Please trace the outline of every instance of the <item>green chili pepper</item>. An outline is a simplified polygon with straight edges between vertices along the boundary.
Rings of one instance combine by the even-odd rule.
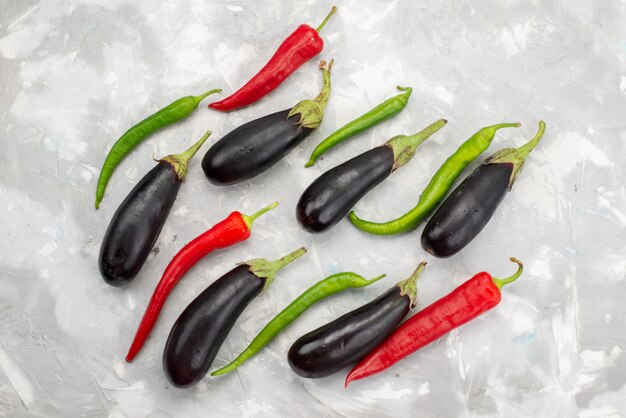
[[[413,88],[397,86],[397,89],[405,92],[389,99],[378,105],[366,113],[337,130],[325,139],[314,149],[309,160],[304,167],[309,167],[313,165],[320,156],[343,141],[360,133],[400,113],[406,106]]]
[[[456,179],[466,167],[470,163],[488,148],[494,138],[496,131],[502,128],[522,126],[518,123],[503,123],[482,128],[461,145],[454,154],[447,159],[431,179],[421,195],[416,206],[405,214],[394,220],[382,223],[376,223],[360,219],[352,210],[349,215],[350,221],[359,229],[375,235],[392,235],[408,231],[418,226],[438,205],[445,196]]]
[[[303,293],[270,321],[259,333],[250,344],[237,358],[227,365],[213,372],[211,375],[214,376],[226,374],[236,369],[251,357],[257,353],[285,328],[301,315],[305,311],[314,304],[320,300],[332,295],[343,291],[349,288],[359,288],[367,286],[385,277],[386,273],[369,280],[368,280],[357,274],[349,272],[345,272],[332,275],[318,282]]]
[[[202,100],[211,94],[221,92],[221,89],[214,89],[197,96],[185,96],[175,101],[136,124],[126,131],[115,143],[109,152],[104,163],[98,180],[95,205],[97,210],[103,197],[107,185],[115,169],[126,156],[142,141],[149,135],[162,128],[188,117],[197,107]]]

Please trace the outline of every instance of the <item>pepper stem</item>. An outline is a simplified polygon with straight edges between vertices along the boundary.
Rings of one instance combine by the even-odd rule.
[[[397,89],[401,91],[408,92],[406,91],[411,92],[412,92],[412,88],[410,87],[404,87],[397,85],[399,86],[396,86]]]
[[[394,157],[393,171],[402,166],[412,159],[416,151],[417,147],[436,132],[446,125],[447,121],[444,119],[440,119],[427,127],[423,130],[416,134],[408,136],[403,135],[397,136],[387,141],[386,145],[392,149]]]
[[[301,116],[297,123],[304,128],[316,129],[321,125],[325,108],[330,95],[331,87],[330,73],[334,60],[332,60],[327,64],[325,60],[320,61],[319,67],[323,72],[323,85],[322,89],[316,98],[312,100],[303,100],[296,104],[290,111],[288,115],[289,118],[298,114]]]
[[[421,274],[427,264],[427,261],[422,261],[411,275],[410,277],[405,280],[398,283],[397,284],[401,291],[400,296],[408,295],[410,302],[410,307],[414,308],[417,303],[417,281]]]
[[[517,149],[522,158],[526,158],[530,152],[534,149],[544,134],[546,126],[545,122],[541,119],[539,122],[539,128],[536,134],[530,141],[523,145],[518,148]]]
[[[511,256],[510,260],[518,265],[518,269],[513,275],[503,279],[500,279],[492,277],[492,279],[497,287],[500,289],[504,286],[514,281],[518,278],[519,278],[523,271],[523,266],[522,262],[517,259]]]
[[[198,96],[195,96],[195,100],[199,103],[201,101],[205,98],[212,94],[217,93],[221,93],[222,91],[222,89],[218,89],[220,88],[216,89],[213,89],[206,92]]]
[[[175,171],[179,181],[184,181],[186,177],[187,173],[188,163],[212,133],[212,131],[206,131],[206,133],[193,145],[188,149],[180,154],[169,155],[157,161],[162,162],[167,162],[172,165]]]
[[[254,221],[259,217],[265,213],[277,207],[279,205],[278,201],[273,203],[263,208],[252,215],[247,215],[243,214],[241,215],[244,221],[244,222],[248,228],[250,230]]]
[[[335,6],[334,5],[329,13],[322,22],[317,28],[316,31],[319,33],[323,28],[329,20],[337,11],[337,7]]]
[[[301,247],[293,252],[277,260],[271,261],[264,259],[257,259],[248,261],[244,263],[250,267],[249,270],[257,277],[266,279],[263,288],[264,291],[270,286],[274,279],[277,272],[284,267],[307,252],[306,247]]]
[[[359,286],[361,287],[364,287],[369,285],[387,276],[388,275],[384,273],[369,280],[365,280],[365,282],[363,286]]]
[[[500,123],[502,124],[498,124],[487,127],[487,129],[492,129],[497,130],[503,128],[516,127],[520,127],[521,125],[521,123]]]

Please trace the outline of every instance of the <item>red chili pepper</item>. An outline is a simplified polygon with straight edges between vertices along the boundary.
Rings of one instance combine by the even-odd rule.
[[[448,294],[411,317],[394,331],[388,338],[357,364],[348,374],[345,381],[346,388],[352,381],[361,379],[386,369],[405,357],[497,305],[501,299],[500,289],[505,285],[514,281],[520,276],[523,270],[523,264],[518,260],[513,258],[509,259],[518,264],[518,271],[513,275],[504,279],[493,278],[489,273],[483,272],[477,274]]]
[[[228,247],[245,240],[249,237],[252,224],[259,216],[279,205],[277,201],[250,216],[244,215],[237,211],[233,212],[225,219],[194,239],[186,245],[175,255],[166,268],[161,279],[157,285],[138,328],[133,341],[126,357],[126,361],[130,362],[140,350],[155,324],[169,294],[189,269],[205,256],[215,250]]]
[[[305,23],[300,25],[290,36],[283,41],[274,54],[263,68],[244,85],[234,93],[222,100],[209,104],[210,108],[221,111],[231,111],[252,104],[276,88],[290,75],[306,62],[323,51],[324,41],[318,34],[337,9],[333,6],[329,14],[316,30]]]

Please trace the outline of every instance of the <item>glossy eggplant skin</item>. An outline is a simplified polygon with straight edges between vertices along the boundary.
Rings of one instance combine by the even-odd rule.
[[[163,358],[163,368],[168,379],[175,387],[188,387],[200,381],[206,374],[225,339],[238,318],[253,298],[259,294],[263,288],[265,280],[254,275],[250,270],[250,266],[241,264],[224,275],[214,282],[189,304],[174,324],[166,343]]]
[[[290,108],[249,122],[235,129],[216,142],[205,154],[202,161],[202,168],[207,178],[212,184],[222,186],[234,184],[250,179],[262,173],[270,168],[306,138],[314,129],[304,128],[299,125],[300,114],[289,117]]]
[[[129,282],[137,275],[150,253],[158,237],[177,195],[182,183],[178,178],[173,166],[165,161],[161,161],[153,169],[149,171],[131,191],[114,214],[106,232],[99,252],[99,268],[102,276],[107,283],[113,286],[121,286]]]
[[[396,327],[409,311],[411,302],[408,295],[402,295],[399,286],[395,286],[371,302],[299,338],[291,347],[288,353],[288,361],[292,370],[300,376],[308,378],[321,378],[331,375],[356,362],[366,355],[383,341]]]
[[[514,164],[508,163],[484,163],[477,167],[446,199],[431,218],[422,233],[421,242],[423,249],[437,257],[448,257],[457,253],[473,240],[489,221],[509,189],[509,184]]]
[[[367,193],[391,174],[394,162],[394,155],[392,149],[386,145],[382,145],[359,155],[345,162],[326,172],[316,179],[302,194],[297,204],[296,213],[298,221],[303,228],[310,232],[319,233],[328,230],[346,216],[355,204]]]

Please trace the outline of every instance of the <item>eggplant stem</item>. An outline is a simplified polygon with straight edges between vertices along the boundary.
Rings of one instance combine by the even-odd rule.
[[[306,247],[302,247],[277,260],[271,261],[264,259],[257,259],[248,261],[243,264],[249,265],[249,270],[256,276],[260,278],[265,278],[265,283],[262,290],[264,291],[270,286],[274,279],[277,272],[281,269],[306,253],[307,251]]]
[[[407,136],[403,135],[397,136],[387,141],[386,145],[392,149],[394,157],[394,163],[392,169],[394,171],[405,164],[412,159],[415,154],[418,147],[431,136],[446,125],[447,121],[445,119],[441,119],[431,124],[421,131],[413,135]]]
[[[213,132],[209,130],[193,145],[189,149],[179,154],[169,155],[157,161],[163,161],[171,164],[176,173],[178,180],[182,182],[186,179],[188,164],[189,162],[212,133]]]
[[[321,125],[324,115],[324,111],[330,95],[331,85],[330,73],[334,60],[332,59],[328,63],[324,60],[320,61],[319,67],[322,71],[323,77],[323,85],[319,94],[313,99],[303,100],[297,103],[288,113],[288,118],[299,114],[300,115],[298,123],[302,128],[316,129]]]
[[[528,142],[517,149],[522,158],[526,158],[531,151],[535,148],[540,140],[544,134],[546,126],[545,122],[541,119],[539,122],[539,128],[537,132],[533,138]]]
[[[398,283],[397,284],[401,291],[400,296],[408,295],[410,302],[410,307],[414,308],[417,303],[417,281],[421,275],[422,272],[427,264],[427,261],[422,261],[414,271],[409,278]]]
[[[324,109],[330,95],[331,84],[330,75],[332,67],[334,63],[334,59],[331,59],[328,63],[324,60],[321,60],[319,64],[319,69],[321,69],[323,73],[323,87],[318,95],[314,100],[320,104],[322,109]]]

